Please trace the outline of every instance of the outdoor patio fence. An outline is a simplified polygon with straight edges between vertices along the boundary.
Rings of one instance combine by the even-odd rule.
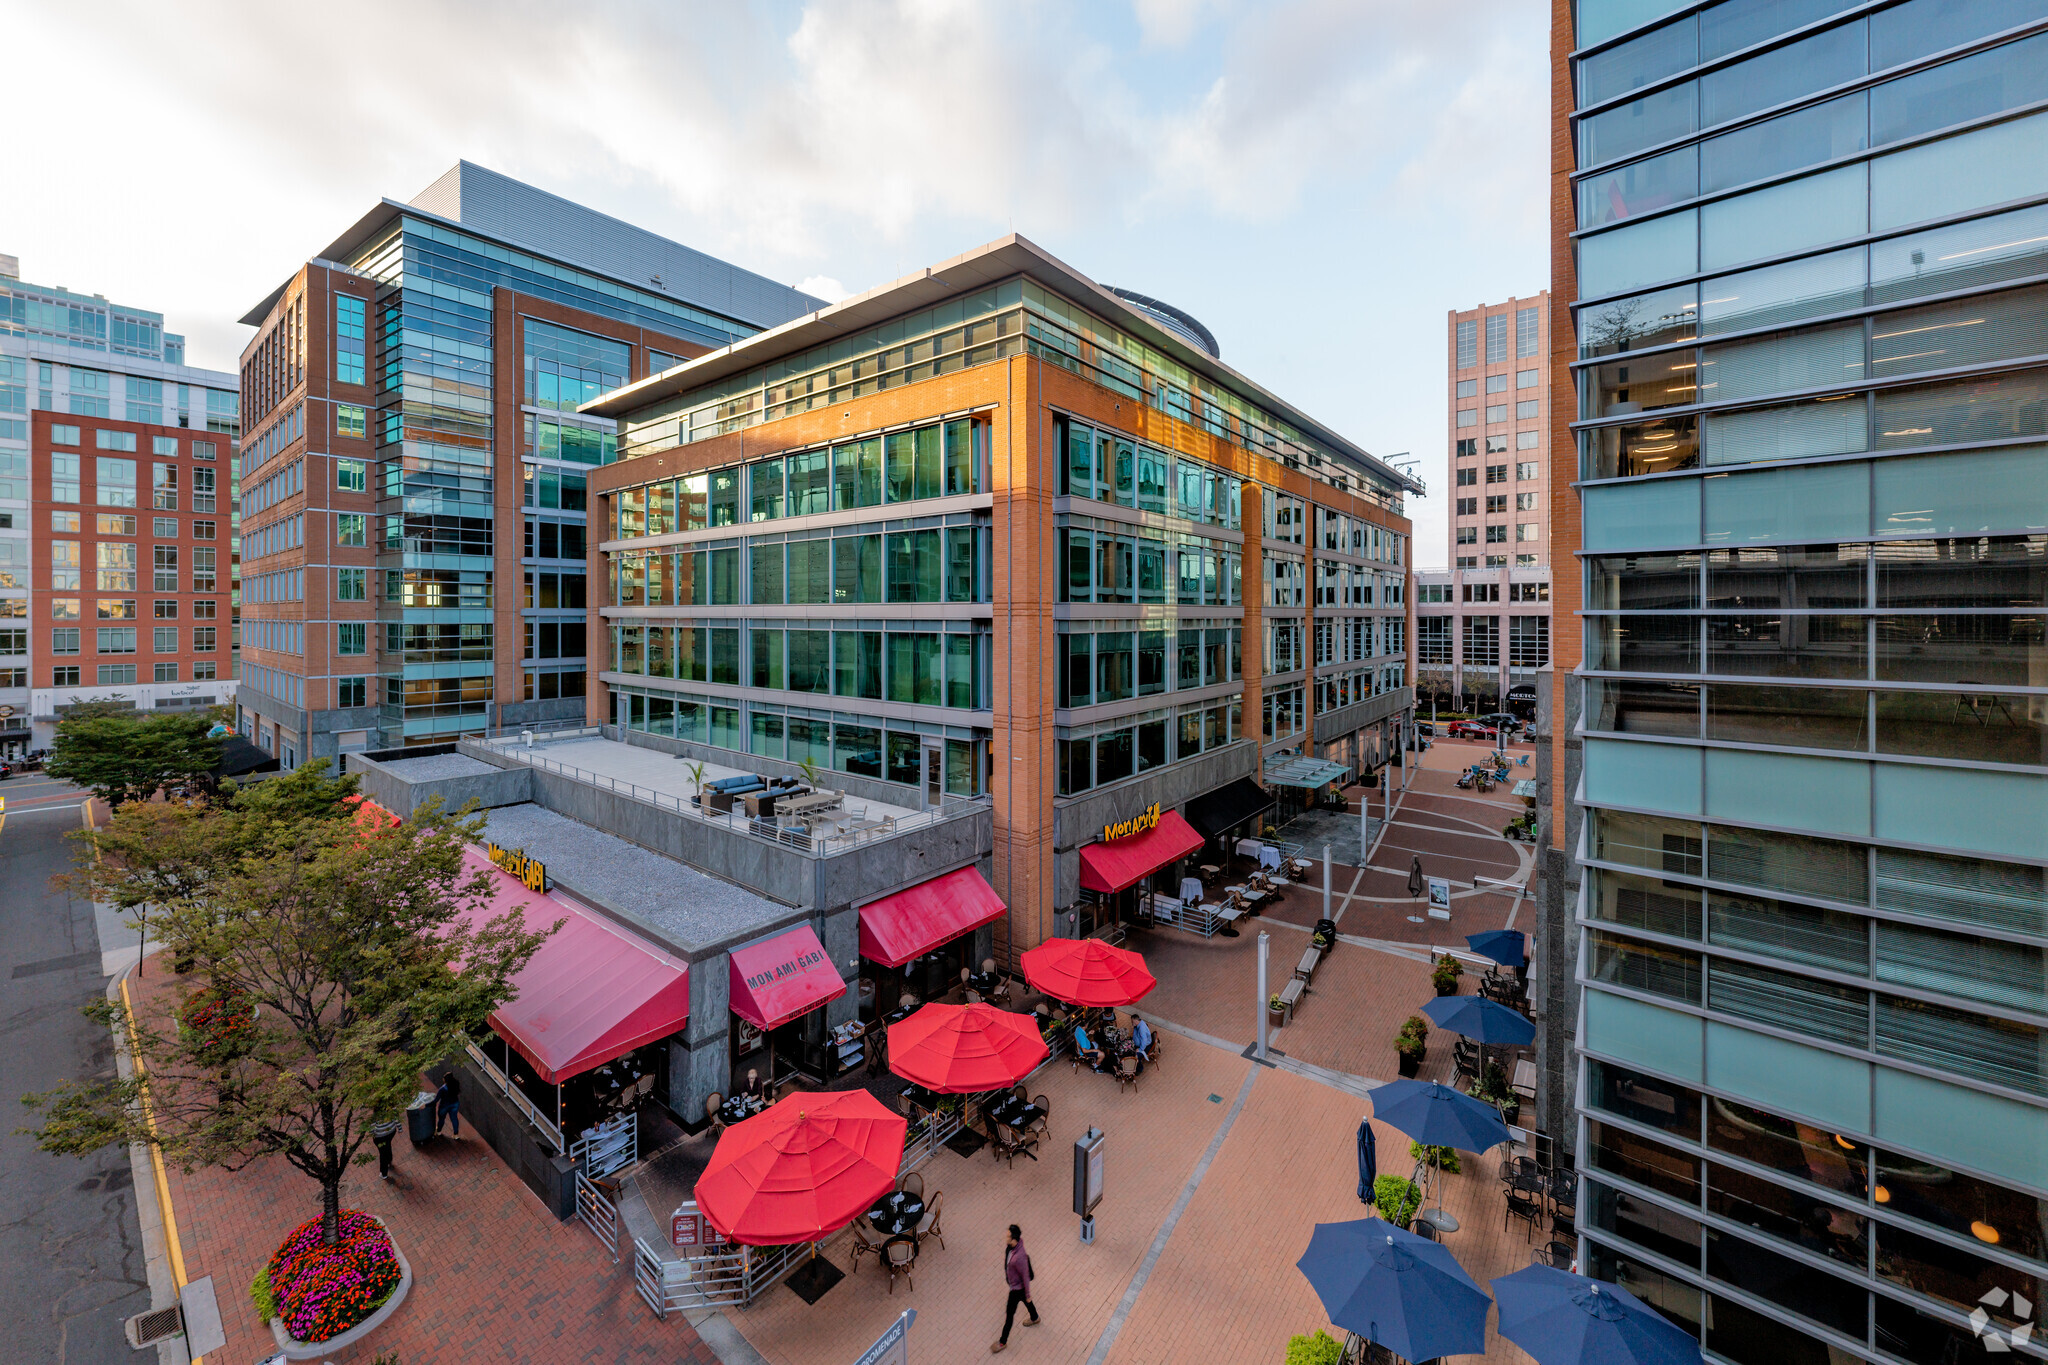
[[[660,1319],[675,1311],[745,1306],[785,1277],[824,1244],[807,1242],[771,1247],[750,1247],[727,1244],[708,1255],[679,1259],[664,1258],[656,1248],[635,1237],[634,1275],[637,1292]]]
[[[494,1084],[513,1104],[553,1145],[557,1152],[565,1152],[566,1148],[561,1131],[554,1121],[543,1114],[524,1094],[473,1042],[465,1045],[467,1054],[484,1076]]]

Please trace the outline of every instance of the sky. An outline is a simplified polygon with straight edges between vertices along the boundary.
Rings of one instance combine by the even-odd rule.
[[[10,64],[10,192],[0,198],[0,252],[19,256],[23,278],[162,312],[195,363],[232,371],[251,331],[234,321],[382,197],[406,200],[465,158],[824,297],[862,290],[1016,231],[1094,278],[1174,303],[1209,325],[1228,362],[1377,455],[1413,454],[1434,496],[1410,500],[1418,566],[1446,564],[1445,313],[1547,287],[1547,9],[1521,0],[821,0],[544,4],[526,0],[356,0],[345,8],[232,0],[66,5],[0,0],[0,25],[15,52],[44,55]]]

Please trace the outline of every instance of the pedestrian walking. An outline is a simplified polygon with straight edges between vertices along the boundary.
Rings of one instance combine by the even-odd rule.
[[[368,1131],[377,1152],[380,1178],[391,1181],[393,1168],[393,1142],[401,1124],[398,1120],[394,1119],[372,1125]]]
[[[436,1090],[436,1113],[434,1133],[437,1137],[440,1133],[444,1119],[451,1125],[453,1137],[459,1141],[460,1135],[459,1104],[460,1100],[460,1085],[456,1075],[451,1071]]]
[[[1020,1225],[1009,1224],[1005,1255],[1005,1276],[1008,1287],[1008,1296],[1004,1323],[1001,1338],[990,1347],[991,1353],[1000,1353],[1006,1349],[1018,1306],[1022,1304],[1030,1312],[1026,1326],[1038,1326],[1041,1320],[1031,1296],[1031,1283],[1035,1276],[1029,1257],[1022,1245]]]

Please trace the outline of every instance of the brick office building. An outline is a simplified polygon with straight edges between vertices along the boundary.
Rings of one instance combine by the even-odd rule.
[[[37,637],[37,695],[51,695],[36,711],[119,693],[134,700],[138,686],[147,686],[155,709],[203,707],[231,698],[231,437],[152,424],[38,411],[31,418],[31,552],[38,571],[29,599],[29,618]]]
[[[1104,829],[1160,809],[1170,827],[1213,836],[1241,823],[1273,787],[1383,765],[1413,707],[1406,669],[1408,528],[1402,497],[1421,486],[1221,362],[1198,328],[1107,290],[1014,236],[606,396],[584,411],[621,421],[620,462],[593,474],[590,717],[738,764],[805,762],[900,787],[904,806],[987,799],[995,810],[994,886],[1007,906],[1010,951],[1118,914],[1152,871],[1136,837],[1107,842]]]
[[[586,399],[806,311],[819,301],[682,246],[464,162],[410,202],[383,201],[243,317],[258,330],[241,358],[247,416],[245,654],[239,726],[287,765],[351,750],[444,742],[492,726],[578,717],[582,709],[586,476],[614,456],[613,423],[574,411]]]

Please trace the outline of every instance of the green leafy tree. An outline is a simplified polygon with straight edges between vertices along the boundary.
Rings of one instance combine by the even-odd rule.
[[[151,797],[166,786],[195,785],[211,796],[217,794],[221,741],[207,734],[213,723],[207,716],[178,712],[135,713],[102,703],[76,707],[58,726],[54,751],[44,770],[51,776],[91,790],[111,808]]]
[[[23,1098],[45,1118],[34,1134],[43,1150],[85,1155],[109,1143],[150,1142],[184,1165],[240,1169],[261,1156],[277,1155],[318,1184],[327,1242],[337,1239],[342,1188],[349,1166],[372,1159],[361,1151],[371,1125],[400,1111],[416,1092],[420,1071],[457,1051],[514,992],[512,980],[553,929],[530,933],[517,913],[490,917],[491,877],[464,869],[463,846],[481,837],[481,816],[431,803],[402,824],[376,827],[353,819],[353,781],[329,779],[319,764],[237,793],[225,807],[124,808],[101,834],[101,858],[83,860],[78,877],[105,898],[151,899],[170,951],[193,968],[169,1007],[96,1002],[87,1013],[129,1033],[146,1071],[155,1129],[142,1121],[140,1081],[101,1078]]]

